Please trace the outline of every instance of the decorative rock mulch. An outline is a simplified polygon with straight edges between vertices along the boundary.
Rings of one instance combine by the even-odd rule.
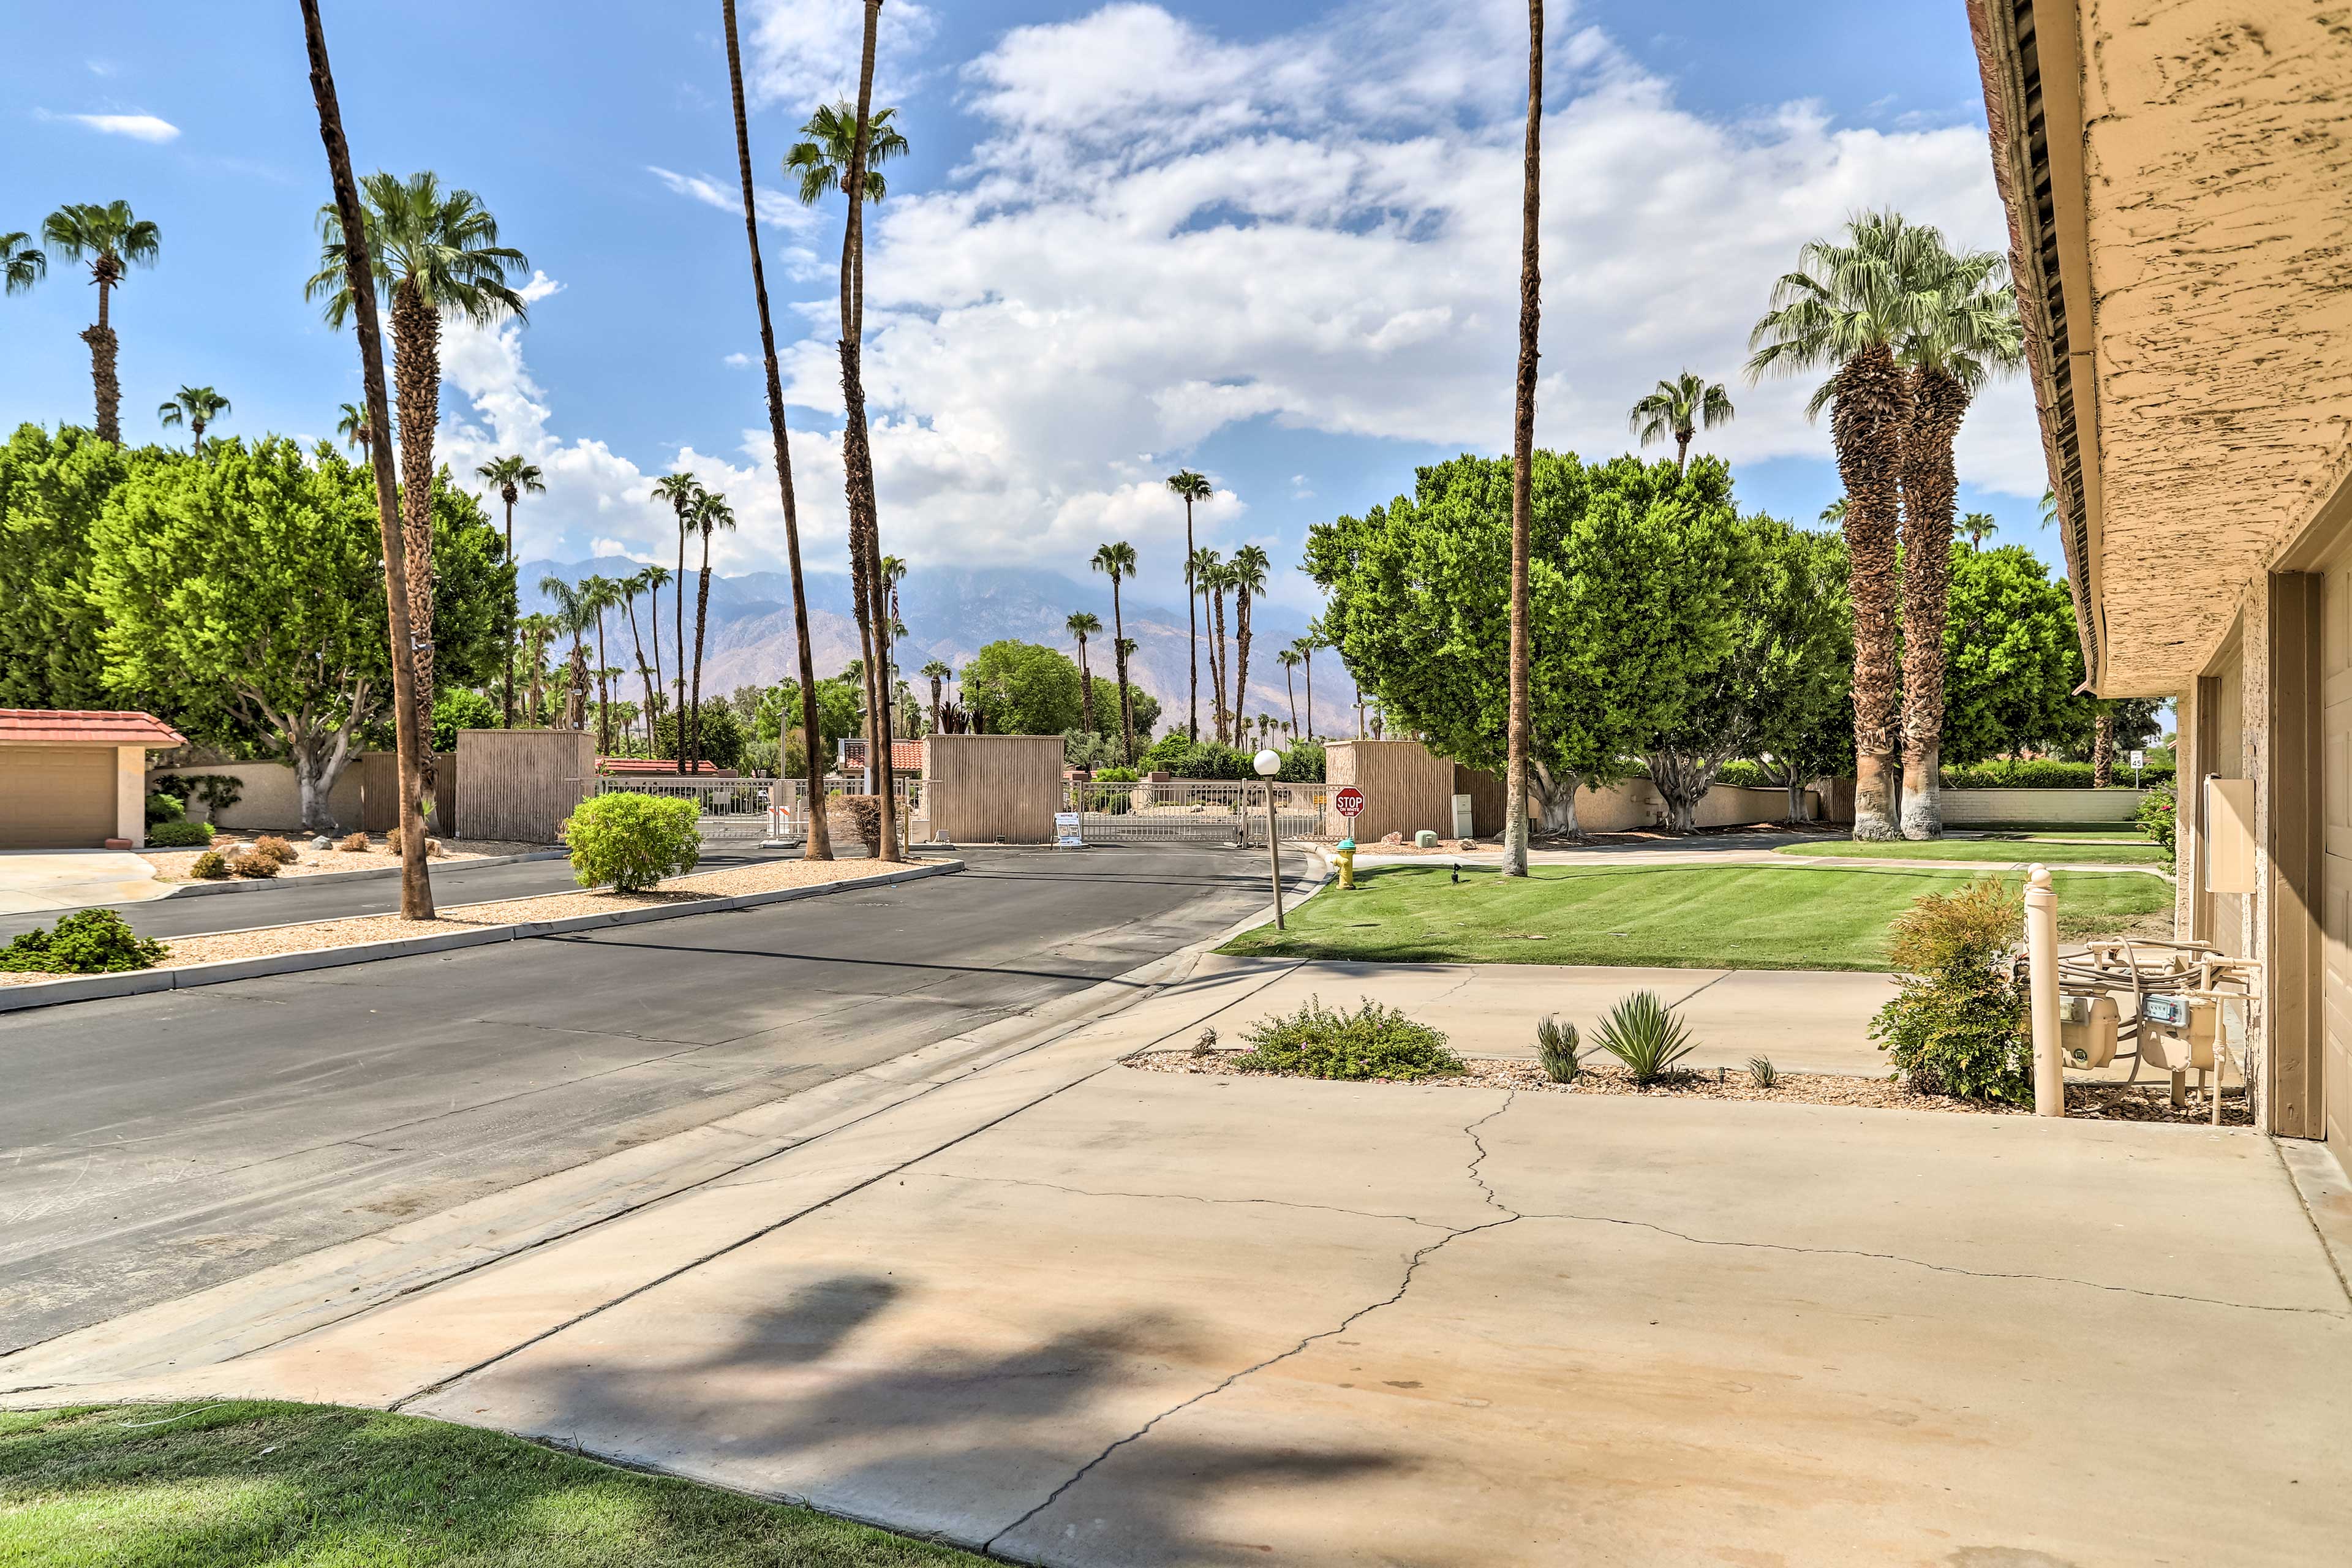
[[[1413,1080],[1431,1087],[1477,1087],[1556,1093],[1765,1101],[1989,1115],[2030,1115],[2030,1109],[1920,1093],[1893,1079],[1781,1071],[1769,1089],[1756,1087],[1746,1068],[1700,1068],[1645,1086],[1635,1085],[1621,1067],[1589,1064],[1572,1084],[1553,1083],[1534,1062],[1470,1058],[1465,1074]],[[2068,1116],[2076,1119],[2209,1124],[2210,1109],[2197,1102],[2177,1109],[2169,1105],[2168,1086],[2071,1082],[2067,1086]],[[1244,1076],[1230,1062],[1237,1051],[1218,1050],[1201,1056],[1189,1049],[1141,1053],[1125,1059],[1127,1068],[1165,1073]],[[2223,1126],[2252,1125],[2242,1088],[2223,1094]],[[1399,1080],[1358,1080],[1387,1084]]]

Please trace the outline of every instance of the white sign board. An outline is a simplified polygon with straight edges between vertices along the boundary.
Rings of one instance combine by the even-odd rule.
[[[1055,813],[1056,847],[1080,847],[1084,845],[1081,814],[1073,812]]]
[[[2136,771],[2142,769],[2145,765],[2145,752],[2140,750],[2134,750],[2129,754],[2128,765]]]

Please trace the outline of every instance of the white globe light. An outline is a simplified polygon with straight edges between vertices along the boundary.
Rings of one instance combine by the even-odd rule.
[[[1256,772],[1262,776],[1270,778],[1279,773],[1283,759],[1277,752],[1268,749],[1257,752],[1253,763]]]

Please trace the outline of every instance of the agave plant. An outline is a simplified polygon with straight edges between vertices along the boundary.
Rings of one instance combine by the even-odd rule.
[[[1596,1044],[1623,1065],[1634,1083],[1646,1086],[1670,1075],[1696,1046],[1685,1023],[1652,992],[1643,989],[1628,995],[1613,1007],[1599,1026]]]
[[[1768,1056],[1759,1055],[1749,1058],[1747,1065],[1754,1087],[1762,1090],[1769,1090],[1777,1085],[1779,1075],[1777,1068]]]
[[[1537,1025],[1537,1045],[1538,1060],[1548,1077],[1554,1082],[1565,1084],[1573,1082],[1582,1071],[1580,1036],[1575,1026],[1548,1015]]]

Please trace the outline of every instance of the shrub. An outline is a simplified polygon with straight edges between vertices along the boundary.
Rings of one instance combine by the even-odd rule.
[[[208,850],[194,859],[188,869],[192,878],[209,880],[226,879],[231,874],[227,858],[216,851]]]
[[[2177,807],[2177,785],[2169,780],[2150,789],[2140,803],[2135,819],[2142,831],[2171,855],[2176,853]]]
[[[281,865],[277,858],[257,849],[239,854],[228,862],[228,869],[237,877],[259,879],[274,879],[279,875]]]
[[[692,800],[621,792],[596,795],[583,803],[562,826],[577,882],[585,888],[609,884],[615,891],[631,892],[651,888],[665,877],[690,870],[698,861],[698,805]]]
[[[1670,1075],[1696,1046],[1685,1025],[1652,992],[1643,989],[1626,996],[1602,1019],[1595,1044],[1622,1063],[1635,1084],[1648,1085]]]
[[[878,795],[851,795],[838,797],[835,805],[849,819],[851,826],[864,844],[869,857],[878,857],[881,847],[881,818]],[[904,848],[909,821],[902,803],[894,823],[900,847]]]
[[[215,830],[210,825],[180,820],[163,822],[152,826],[147,836],[147,846],[152,848],[176,848],[205,847],[211,843]]]
[[[395,856],[403,854],[401,830],[396,826],[387,831],[385,835],[387,852]],[[443,846],[436,840],[428,836],[424,839],[424,852],[426,858],[437,858],[443,854]]]
[[[1240,1071],[1276,1073],[1324,1079],[1410,1080],[1463,1073],[1464,1062],[1446,1047],[1444,1035],[1366,997],[1354,1014],[1325,1008],[1315,996],[1292,1014],[1270,1016],[1247,1027],[1243,1036],[1252,1048],[1234,1057],[1230,1066]]]
[[[184,819],[184,809],[181,800],[171,795],[159,792],[146,795],[144,805],[145,822],[151,826]]]
[[[291,865],[299,862],[299,853],[289,840],[275,836],[260,836],[255,840],[254,852],[268,857],[281,865]]]
[[[1097,783],[1133,783],[1139,781],[1139,775],[1138,769],[1128,767],[1107,767],[1093,771],[1093,780]]]
[[[1766,779],[1760,765],[1752,761],[1743,759],[1735,759],[1725,763],[1716,775],[1715,783],[1729,787],[1760,787],[1773,782]]]
[[[1955,789],[2000,788],[2092,788],[2093,763],[2053,759],[1994,759],[1973,764],[1947,766],[1943,772],[1943,786]],[[2138,776],[2143,786],[2171,781],[2174,776],[2173,766],[2153,764],[2143,769]],[[2113,771],[2116,787],[2130,787],[2131,771],[2119,763]]]
[[[345,852],[363,853],[371,849],[371,840],[365,832],[354,832],[339,841],[337,847],[339,850]]]
[[[155,780],[152,791],[184,804],[192,798],[197,798],[216,814],[234,806],[241,798],[241,781],[235,775],[205,773],[201,774],[167,774]]]
[[[0,952],[0,972],[95,974],[150,969],[166,953],[161,943],[139,937],[117,911],[93,907],[61,917],[52,930],[35,929],[20,935]]]
[[[2009,1103],[2032,1103],[2032,1083],[2027,993],[2004,963],[2018,940],[2022,916],[2022,894],[2005,886],[1997,877],[1986,876],[1950,894],[1922,896],[1894,922],[1889,954],[1899,972],[1897,994],[1874,1017],[1870,1030],[1906,1084],[1923,1092]]]
[[[1322,742],[1297,740],[1282,750],[1282,766],[1276,776],[1281,782],[1302,783],[1326,783],[1326,750]]]
[[[1558,1083],[1572,1083],[1581,1072],[1580,1036],[1574,1024],[1564,1024],[1555,1016],[1547,1016],[1538,1022],[1537,1028],[1537,1046],[1539,1063],[1549,1079]]]
[[[1778,1069],[1769,1057],[1759,1055],[1749,1058],[1747,1066],[1754,1087],[1759,1089],[1769,1090],[1776,1086],[1778,1079]]]

